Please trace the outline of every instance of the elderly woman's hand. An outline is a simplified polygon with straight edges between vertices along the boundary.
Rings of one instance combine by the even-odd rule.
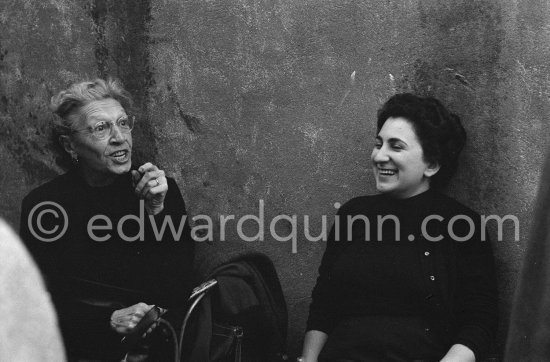
[[[110,322],[111,326],[117,333],[125,335],[130,333],[136,325],[140,322],[143,317],[154,305],[148,305],[144,303],[139,303],[123,309],[117,310],[112,313]],[[148,333],[155,327],[153,326],[146,332]]]
[[[164,200],[168,189],[167,180],[164,171],[158,169],[158,167],[148,162],[139,167],[138,171],[132,169],[132,177],[134,182],[136,195],[145,200],[145,209],[148,214],[152,215],[156,215],[164,209]]]

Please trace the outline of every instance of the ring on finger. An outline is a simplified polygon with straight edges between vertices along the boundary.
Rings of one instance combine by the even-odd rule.
[[[157,186],[160,186],[160,183],[157,177],[155,180],[157,184]]]

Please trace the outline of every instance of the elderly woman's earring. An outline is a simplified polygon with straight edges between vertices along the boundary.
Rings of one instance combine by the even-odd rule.
[[[71,160],[74,165],[77,165],[79,163],[78,156],[76,153],[72,153],[71,156]]]

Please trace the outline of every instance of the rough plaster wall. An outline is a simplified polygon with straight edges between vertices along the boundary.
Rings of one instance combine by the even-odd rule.
[[[16,225],[19,215],[19,205],[24,194],[32,187],[57,174],[60,170],[56,168],[54,158],[48,145],[47,133],[50,117],[47,107],[49,99],[62,85],[80,78],[85,73],[95,73],[95,65],[90,51],[93,47],[93,39],[89,21],[81,6],[76,6],[69,1],[20,2],[12,1],[3,1],[0,10],[0,136],[0,158],[2,166],[0,181],[3,202],[0,206],[1,215]]]
[[[299,351],[308,305],[324,244],[304,240],[303,215],[309,215],[312,235],[321,232],[321,215],[334,215],[334,203],[374,191],[368,163],[374,132],[375,113],[380,104],[396,91],[413,91],[436,96],[461,116],[469,135],[462,166],[448,193],[484,214],[517,215],[520,221],[520,242],[515,242],[512,225],[506,225],[503,239],[498,241],[494,225],[490,228],[499,272],[502,322],[498,345],[503,344],[512,295],[528,229],[544,150],[547,145],[550,85],[549,55],[550,9],[545,1],[454,0],[442,3],[434,0],[414,1],[199,0],[129,1],[5,1],[0,12],[0,118],[1,160],[5,170],[0,177],[3,200],[0,214],[17,226],[20,200],[28,190],[59,172],[44,139],[49,118],[46,106],[51,94],[80,77],[112,74],[121,78],[135,97],[139,124],[135,133],[139,160],[155,160],[177,179],[192,215],[257,215],[259,199],[265,202],[266,239],[249,245],[270,255],[278,268],[289,307],[291,353]],[[278,215],[298,215],[299,225],[297,253],[293,254],[290,242],[279,242],[269,236],[269,220]],[[229,221],[224,248],[236,242],[235,222]],[[280,236],[288,233],[292,224],[282,221],[276,225]],[[253,222],[243,224],[248,236],[258,231]]]

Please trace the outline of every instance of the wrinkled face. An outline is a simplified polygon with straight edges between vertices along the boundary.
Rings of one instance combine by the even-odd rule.
[[[120,119],[127,116],[125,111],[118,101],[110,98],[91,102],[82,107],[74,116],[73,128],[79,130],[69,136],[64,143],[67,152],[78,155],[78,163],[88,184],[97,186],[109,184],[115,176],[129,171],[131,164],[132,137],[130,132],[123,133],[117,125],[111,125],[112,131],[103,139],[98,139],[92,132],[95,125],[101,121],[116,123]]]
[[[408,120],[400,117],[394,118],[390,117],[386,120],[376,138],[375,145],[371,155],[372,166],[378,191],[389,194],[397,198],[409,198],[430,189],[430,179],[439,169],[439,165],[430,165],[424,160],[422,147],[412,126]]]

